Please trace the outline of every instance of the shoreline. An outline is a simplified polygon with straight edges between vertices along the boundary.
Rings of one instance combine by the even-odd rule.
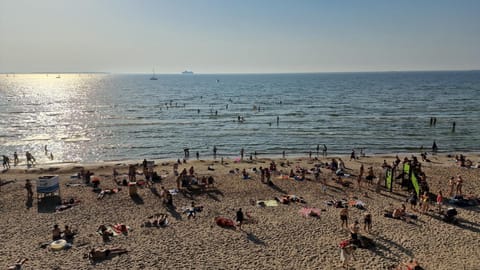
[[[120,159],[118,160],[106,160],[90,162],[74,161],[70,161],[54,162],[35,164],[35,166],[27,167],[25,163],[21,163],[15,167],[12,164],[9,170],[3,170],[4,173],[8,171],[26,171],[40,169],[46,169],[59,167],[63,168],[70,167],[92,167],[101,165],[108,166],[126,166],[130,164],[140,164],[143,160],[129,159]],[[286,155],[284,159],[281,155],[264,155],[250,160],[248,156],[244,155],[243,163],[247,163],[262,160],[275,160],[302,159],[311,159],[306,155],[302,155]],[[394,158],[395,156],[404,157],[419,156],[421,152],[397,152],[393,153],[381,153],[366,155],[361,157],[357,156],[359,161],[370,158]],[[186,159],[187,163],[198,161],[214,163],[220,163],[222,158],[223,157],[225,162],[233,163],[235,160],[240,159],[240,156],[223,156],[218,155],[217,159],[213,159],[213,154],[206,159],[202,158],[199,159],[193,158]],[[435,155],[428,151],[428,156],[437,156],[445,157],[448,155],[458,155],[460,154],[472,156],[480,156],[480,151],[464,152],[437,152]],[[317,156],[312,153],[311,161],[316,159],[329,161],[332,158],[341,158],[345,161],[350,158],[350,154],[328,154],[327,158],[321,155]],[[174,158],[154,159],[147,158],[148,161],[155,161],[155,166],[165,162],[172,163],[176,162],[178,159],[183,162],[183,157],[175,159]],[[480,159],[476,160],[472,160],[472,162],[480,162]]]

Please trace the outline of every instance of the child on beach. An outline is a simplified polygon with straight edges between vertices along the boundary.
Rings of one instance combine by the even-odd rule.
[[[437,211],[440,212],[441,212],[443,201],[443,197],[441,189],[438,194],[436,199]]]
[[[346,246],[342,248],[341,247],[340,256],[340,260],[342,263],[342,267],[349,269],[349,263],[351,258],[355,259],[354,254],[354,250],[355,252],[356,248],[354,245],[350,245],[350,244]]]
[[[371,213],[367,212],[364,215],[364,231],[368,233],[370,233],[372,225],[372,217]]]
[[[348,208],[347,205],[344,209],[343,207],[342,210],[340,212],[340,218],[342,222],[341,225],[342,229],[345,225],[345,228],[348,228]]]

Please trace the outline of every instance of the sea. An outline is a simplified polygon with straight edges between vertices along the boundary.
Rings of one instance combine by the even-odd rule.
[[[358,154],[362,148],[366,155],[374,154],[430,151],[434,140],[441,152],[457,152],[480,151],[480,71],[434,71],[426,72],[309,73],[305,74],[228,74],[158,75],[158,80],[150,80],[151,74],[0,74],[0,154],[9,156],[12,161],[15,150],[24,161],[26,151],[32,153],[39,163],[61,163],[184,158],[184,148],[189,148],[190,158],[195,158],[197,151],[201,159],[212,158],[214,146],[218,157],[237,158],[243,148],[247,158],[255,153],[260,157],[281,156],[284,150],[287,156],[317,155],[317,145],[322,152],[324,143],[329,154],[349,154],[354,148]]]

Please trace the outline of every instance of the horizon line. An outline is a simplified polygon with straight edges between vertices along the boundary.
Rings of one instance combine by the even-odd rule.
[[[178,72],[174,72],[158,73],[155,75],[182,75],[186,76],[199,75],[272,75],[279,74],[277,75],[286,74],[321,74],[344,73],[379,73],[422,72],[473,72],[480,71],[480,69],[413,69],[411,70],[376,70],[354,71],[309,71],[275,72],[208,72],[204,73],[200,72],[195,72],[192,74],[182,74],[182,71]],[[9,71],[7,72],[0,72],[0,74],[7,75],[16,75],[39,74],[106,74],[143,75],[147,75],[151,73],[137,72],[121,72],[99,71],[39,71],[19,72]]]

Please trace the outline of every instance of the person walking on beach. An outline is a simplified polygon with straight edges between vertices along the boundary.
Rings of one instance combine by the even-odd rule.
[[[456,183],[455,182],[455,178],[452,176],[449,181],[448,183],[449,189],[449,197],[452,197],[453,196]]]
[[[340,212],[341,225],[342,229],[345,226],[348,230],[348,209],[347,205],[344,209],[343,207],[342,210]]]
[[[462,191],[463,181],[464,183],[462,176],[460,175],[457,176],[456,187],[456,191],[455,195],[462,195]]]
[[[29,179],[27,179],[24,187],[27,191],[27,198],[30,199],[33,197],[33,192],[32,185]]]
[[[323,148],[322,153],[323,157],[327,157],[327,147],[324,143],[323,146]]]
[[[236,212],[236,220],[238,225],[237,225],[241,231],[242,228],[241,227],[243,223],[244,219],[244,213],[242,212],[242,208],[238,208],[240,209]]]
[[[441,189],[437,195],[436,201],[437,209],[438,212],[441,212],[443,203],[443,195]]]
[[[8,157],[4,155],[3,156],[3,167],[7,169],[11,168],[10,167],[10,162]]]
[[[367,212],[364,215],[364,231],[368,233],[370,233],[372,226],[372,217],[371,213]]]
[[[351,258],[355,259],[354,256],[354,252],[356,249],[357,248],[353,245],[350,244],[346,246],[341,248],[340,255],[340,260],[342,264],[342,268],[343,267],[347,269],[349,268],[349,263]]]
[[[241,148],[240,152],[241,160],[243,160],[244,156],[244,148]]]
[[[17,152],[15,150],[13,157],[14,155],[14,166],[17,166],[19,162],[19,160]]]
[[[437,153],[438,149],[438,147],[435,140],[434,141],[432,147],[432,151],[433,153]]]

